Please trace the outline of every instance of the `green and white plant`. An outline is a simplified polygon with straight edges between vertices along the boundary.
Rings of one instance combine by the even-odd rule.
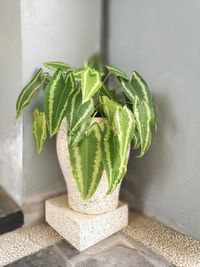
[[[51,74],[44,72],[41,68],[37,71],[32,79],[22,90],[17,100],[16,107],[16,117],[19,118],[23,110],[29,103],[38,90],[43,89],[44,110],[40,111],[36,108],[33,113],[33,123],[34,129],[33,133],[37,146],[38,153],[41,153],[48,131],[50,138],[57,134],[63,118],[67,118],[68,145],[71,165],[73,174],[77,187],[80,192],[83,199],[90,199],[96,190],[102,176],[104,169],[108,180],[108,194],[112,193],[125,176],[127,169],[127,152],[133,139],[133,149],[140,150],[139,157],[142,157],[149,148],[152,138],[152,126],[156,127],[156,116],[151,93],[147,84],[141,76],[135,71],[129,76],[123,71],[117,68],[103,64],[99,56],[94,54],[82,68],[73,68],[69,65],[62,62],[50,62],[44,63],[45,68],[51,69]],[[100,123],[92,121],[93,117],[103,117]]]

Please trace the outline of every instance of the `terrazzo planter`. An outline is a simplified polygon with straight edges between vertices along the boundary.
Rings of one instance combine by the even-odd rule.
[[[104,172],[96,191],[90,200],[85,201],[81,197],[72,174],[68,150],[67,133],[67,122],[64,118],[59,129],[57,136],[57,154],[60,166],[67,186],[68,194],[68,203],[69,207],[75,211],[86,214],[101,214],[113,211],[118,207],[119,197],[119,192],[121,184],[118,185],[115,190],[112,194],[106,194],[108,188],[108,184],[107,179],[105,172]],[[100,122],[104,119],[100,118],[95,118],[94,121]]]
[[[113,211],[102,214],[97,215],[93,215],[85,214],[72,210],[69,206],[66,200],[66,195],[56,197],[45,201],[45,216],[46,222],[60,234],[64,238],[79,251],[82,251],[115,233],[119,231],[125,227],[128,223],[128,205],[124,203],[119,202],[118,208],[114,209]]]

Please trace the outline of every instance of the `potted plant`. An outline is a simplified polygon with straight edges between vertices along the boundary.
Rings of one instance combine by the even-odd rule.
[[[68,198],[69,206],[74,210],[87,214],[98,214],[110,211],[117,208],[120,185],[126,173],[131,141],[133,140],[133,149],[140,149],[138,157],[142,157],[149,148],[152,136],[151,127],[156,125],[156,117],[152,97],[148,85],[135,70],[129,78],[125,72],[117,68],[103,64],[101,58],[94,54],[82,68],[73,68],[69,65],[62,62],[50,62],[44,63],[45,68],[51,69],[51,74],[39,69],[31,80],[22,90],[17,100],[16,107],[16,118],[20,117],[24,107],[28,105],[33,97],[40,88],[44,89],[43,99],[44,103],[44,110],[40,111],[36,108],[33,113],[33,133],[37,146],[38,153],[41,153],[43,145],[47,137],[47,132],[51,138],[57,134],[57,153],[60,165],[68,187]]]

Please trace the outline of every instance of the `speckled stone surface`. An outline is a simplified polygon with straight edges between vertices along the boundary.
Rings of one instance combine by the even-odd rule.
[[[154,220],[146,217],[138,213],[131,213],[129,220],[129,225],[123,229],[123,232],[130,237],[140,242],[149,248],[156,253],[164,257],[171,262],[176,266],[181,267],[200,267],[200,241],[195,240],[183,234],[165,226]]]
[[[128,223],[128,205],[120,202],[118,208],[110,212],[104,214],[94,215],[88,215],[76,212],[69,208],[67,201],[66,194],[46,201],[45,205],[46,211],[46,220],[51,227],[52,227],[61,235],[71,244],[77,249],[81,251],[93,245],[125,227]]]
[[[75,267],[125,267],[172,267],[172,265],[162,258],[156,255],[147,249],[132,240],[127,238],[121,234],[116,234],[112,236],[92,247],[80,253],[79,253],[69,245],[66,241],[62,241],[38,252],[11,264],[6,267]]]
[[[66,118],[64,118],[59,129],[57,136],[56,146],[57,150],[57,154],[60,166],[67,185],[68,197],[68,201],[69,205],[73,210],[87,214],[100,214],[111,211],[117,208],[118,204],[120,184],[118,185],[113,193],[108,195],[107,193],[108,189],[108,185],[107,178],[105,172],[104,172],[96,191],[89,201],[84,201],[81,197],[74,180],[71,169],[68,149],[67,136],[67,123]],[[94,118],[93,121],[101,122],[103,118]]]
[[[41,249],[57,242],[63,238],[57,233],[52,228],[45,224],[39,224],[25,229],[23,228],[19,229],[15,231],[4,234],[0,236],[0,266],[3,266],[9,263],[17,260]]]
[[[137,266],[138,267],[154,266],[159,267],[173,266],[182,267],[200,267],[200,242],[173,230],[157,222],[138,213],[130,212],[129,225],[119,232],[89,248],[80,253],[65,241],[51,228],[46,224],[41,224],[25,229],[23,228],[0,236],[0,267],[13,262],[12,267],[61,267],[66,266],[77,267],[97,267],[101,266],[108,267],[113,266],[118,267],[122,266],[131,267]],[[133,255],[137,253],[149,261],[143,265],[144,261],[139,257]],[[28,257],[24,257],[32,253],[36,253]],[[57,242],[62,239],[61,243],[56,244]],[[46,246],[50,247],[43,250]]]

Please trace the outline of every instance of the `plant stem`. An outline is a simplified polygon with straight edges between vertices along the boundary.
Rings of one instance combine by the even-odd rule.
[[[102,83],[102,86],[104,84],[108,77],[109,77],[110,73],[108,73]]]

